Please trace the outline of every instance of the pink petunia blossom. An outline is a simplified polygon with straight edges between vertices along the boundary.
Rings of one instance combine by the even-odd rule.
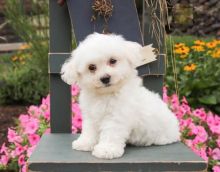
[[[27,166],[26,162],[25,165],[24,163],[21,169],[21,172],[28,172]]]
[[[13,143],[18,142],[16,143],[21,143],[23,139],[22,138],[22,137],[17,134],[16,131],[12,130],[13,129],[8,128],[8,136],[7,134],[8,141]]]
[[[201,149],[200,150],[200,157],[204,159],[206,161],[208,161],[208,157],[206,151],[206,147],[205,147]]]
[[[73,124],[76,128],[81,129],[82,125],[82,119],[80,115],[75,115],[73,118]]]
[[[212,158],[215,160],[220,160],[220,149],[219,148],[215,148],[212,152]]]
[[[26,156],[23,155],[19,156],[18,160],[18,164],[21,166],[25,164],[25,157]]]
[[[28,140],[31,145],[31,146],[35,145],[39,142],[40,138],[40,136],[36,134],[32,134],[28,135]]]
[[[28,113],[32,116],[37,117],[41,116],[39,115],[41,114],[38,106],[31,105],[28,110]]]
[[[0,161],[0,165],[1,163],[4,167],[5,166],[8,164],[9,158],[7,155],[1,155]]]
[[[43,113],[44,118],[49,121],[50,119],[50,112],[51,111],[47,110]]]
[[[181,101],[181,103],[186,104],[188,105],[188,101],[186,100],[185,96],[184,96]]]
[[[80,90],[79,86],[75,84],[75,85],[72,86],[71,89],[72,87],[71,92],[72,96],[75,96],[79,94]]]
[[[24,133],[27,134],[33,134],[38,130],[39,126],[39,120],[35,119],[36,118],[31,118],[27,124],[26,124]]]
[[[213,172],[220,172],[220,166],[218,165],[217,165],[212,168]]]
[[[16,144],[15,153],[16,156],[18,156],[24,152],[25,150],[26,152],[27,146],[23,146],[19,144]]]
[[[195,116],[204,121],[205,120],[207,116],[205,111],[203,110],[205,109],[200,108],[202,109],[197,109],[192,112],[194,116]]]
[[[78,103],[73,103],[72,106],[72,112],[76,115],[80,116],[81,115],[81,111]]]
[[[168,103],[169,98],[167,92],[167,87],[163,87],[163,101],[167,103]]]
[[[8,149],[5,145],[5,143],[3,143],[0,150],[0,153],[4,154],[8,154]]]
[[[13,158],[14,158],[18,155],[16,155],[16,151],[14,150],[13,149],[10,153],[10,157]]]

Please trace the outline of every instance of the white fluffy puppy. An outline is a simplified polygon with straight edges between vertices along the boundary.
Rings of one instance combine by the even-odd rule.
[[[142,84],[142,80],[138,77],[136,68],[141,60],[140,49],[143,47],[137,43],[127,41],[120,36],[112,34],[108,35],[95,33],[90,35],[73,51],[70,59],[64,63],[61,70],[62,78],[68,84],[78,83],[81,89],[79,100],[83,118],[82,132],[79,138],[71,144],[74,149],[84,151],[92,151],[93,155],[99,158],[111,159],[120,157],[124,154],[124,149],[127,143],[139,146],[146,146],[154,144],[159,145],[167,144],[178,141],[180,136],[177,119],[173,113],[168,108],[158,95],[146,89]]]

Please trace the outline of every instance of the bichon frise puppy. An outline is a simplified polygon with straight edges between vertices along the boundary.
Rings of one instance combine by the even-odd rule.
[[[79,138],[72,143],[72,148],[77,150],[86,151],[92,151],[92,155],[100,158],[111,159],[120,157],[123,155],[126,144],[127,143],[139,146],[160,145],[169,144],[178,141],[180,136],[177,119],[173,113],[169,110],[167,106],[161,99],[158,94],[151,92],[142,85],[142,80],[138,77],[136,68],[142,59],[140,51],[142,47],[139,43],[127,41],[120,36],[112,34],[108,35],[95,33],[90,35],[83,41],[79,45],[73,52],[69,60],[64,63],[61,70],[61,76],[64,81],[69,84],[78,83],[81,89],[79,100],[83,119],[82,132]]]

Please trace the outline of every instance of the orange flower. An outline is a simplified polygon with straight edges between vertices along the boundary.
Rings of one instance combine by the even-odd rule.
[[[174,53],[179,54],[188,54],[190,50],[190,48],[186,46],[181,46],[183,47],[176,48],[174,51]]]
[[[184,66],[184,70],[187,71],[194,71],[196,68],[196,64],[192,64],[194,63]]]
[[[204,47],[200,45],[195,45],[191,47],[193,50],[197,52],[201,52],[205,51]]]
[[[22,44],[19,48],[19,50],[22,50],[30,48],[30,45],[26,43]]]
[[[211,49],[216,47],[217,45],[218,44],[214,41],[206,43],[206,46]]]
[[[211,56],[214,58],[220,58],[220,48],[217,49],[212,52],[214,53],[211,53]]]
[[[215,39],[215,40],[212,41],[216,43],[216,44],[220,44],[220,40]]]
[[[207,44],[203,41],[201,40],[198,40],[194,41],[194,44],[199,45],[203,45]]]
[[[183,43],[176,43],[174,46],[174,48],[179,48],[185,46],[185,44]]]

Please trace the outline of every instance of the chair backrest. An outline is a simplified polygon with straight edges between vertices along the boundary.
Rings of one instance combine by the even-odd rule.
[[[89,34],[95,31],[101,32],[103,21],[97,21],[97,23],[92,23],[90,20],[92,15],[91,6],[92,1],[73,0],[67,0],[67,4],[64,4],[62,7],[57,4],[55,0],[50,0],[50,41],[49,64],[51,108],[51,133],[71,133],[71,88],[60,79],[60,69],[65,59],[69,57],[71,50],[71,43],[72,39],[71,30],[71,22],[75,35],[76,41],[79,42],[85,38]],[[151,36],[149,29],[151,24],[150,9],[147,9],[144,0],[142,20],[142,34],[141,32],[140,25],[135,5],[135,0],[128,0],[124,1],[112,0],[112,4],[114,5],[114,10],[113,15],[109,21],[109,30],[114,33],[121,34],[127,39],[131,41],[135,41],[141,44],[153,43],[155,48],[159,49],[161,55],[158,56],[158,60],[149,64],[138,67],[139,75],[143,77],[143,82],[146,87],[157,92],[161,95],[163,83],[164,67],[163,44],[158,45],[155,38]],[[161,34],[159,39],[163,40],[163,34]],[[159,17],[159,9],[157,9],[157,14]]]

